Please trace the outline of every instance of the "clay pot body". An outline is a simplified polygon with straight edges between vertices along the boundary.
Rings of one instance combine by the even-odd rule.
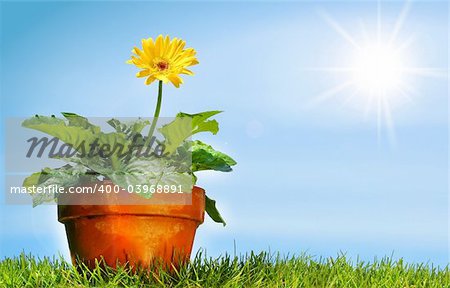
[[[185,194],[191,204],[120,205],[58,205],[58,220],[65,225],[66,232],[72,260],[75,266],[78,258],[91,269],[95,267],[96,258],[99,262],[103,258],[105,264],[111,267],[125,264],[136,267],[148,268],[156,262],[161,263],[169,267],[178,267],[180,263],[187,261],[190,256],[197,227],[203,222],[205,207],[205,191],[201,188],[194,186],[191,194]],[[152,197],[174,197],[174,195],[156,194]],[[102,181],[103,185],[113,185],[112,182]]]

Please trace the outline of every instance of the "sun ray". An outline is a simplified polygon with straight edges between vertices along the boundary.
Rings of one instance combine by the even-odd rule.
[[[409,84],[402,83],[399,87],[396,87],[396,91],[402,95],[403,99],[409,102],[410,103],[415,103],[413,97],[412,99],[411,95],[417,95],[416,91],[412,89],[411,89]]]
[[[358,91],[354,90],[352,92],[345,97],[342,103],[342,106],[346,106],[347,105],[353,100],[356,95],[357,97],[357,92]]]
[[[416,35],[412,34],[405,40],[400,44],[397,46],[393,46],[394,44],[395,43],[391,43],[390,45],[394,47],[396,47],[396,51],[399,53],[406,50],[414,43],[416,39]]]
[[[448,70],[445,68],[421,67],[402,67],[399,71],[406,74],[412,74],[416,75],[440,78],[444,77],[445,79],[448,75]],[[349,73],[356,72],[359,70],[353,66],[332,66],[328,67],[305,67],[301,70],[308,71],[324,72],[345,73]],[[403,49],[395,49],[396,53],[397,52]]]
[[[359,24],[362,36],[363,42],[363,43],[367,43],[370,42],[370,37],[368,31],[364,22],[360,17],[359,21]]]
[[[410,6],[411,2],[407,0],[404,4],[398,17],[397,18],[393,29],[389,40],[389,44],[392,45],[394,44],[397,38],[399,33],[401,30],[410,10]]]
[[[440,78],[447,78],[448,76],[448,70],[446,69],[441,68],[421,67],[412,67],[410,68],[405,68],[403,71],[404,73],[421,76],[427,77]]]
[[[331,72],[339,72],[346,73],[354,71],[354,67],[306,67],[302,69],[308,71]]]
[[[377,0],[377,44],[379,44],[381,39],[381,0]]]
[[[323,19],[340,35],[357,49],[358,49],[362,48],[360,46],[355,39],[351,36],[349,32],[345,30],[342,26],[329,15],[325,12],[320,10],[320,14]]]

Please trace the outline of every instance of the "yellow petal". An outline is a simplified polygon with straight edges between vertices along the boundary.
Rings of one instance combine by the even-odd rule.
[[[195,75],[194,74],[191,70],[184,68],[181,72],[181,74],[191,75]]]
[[[163,36],[161,35],[159,35],[156,40],[155,47],[155,56],[161,56],[161,52],[163,47],[162,48],[163,44]]]
[[[148,85],[149,85],[157,79],[153,76],[150,76],[146,79],[145,84]]]
[[[167,53],[166,51],[165,55],[167,58],[172,58],[177,47],[178,39],[175,37],[170,43],[168,48],[167,49]]]
[[[160,55],[162,56],[169,51],[170,43],[170,37],[167,35],[164,40],[162,49],[162,53]]]
[[[177,55],[181,53],[185,45],[185,42],[183,40],[179,39],[175,45],[175,48],[173,52],[172,53],[171,57],[177,56]]]
[[[132,53],[137,54],[135,55],[141,56],[142,52],[139,48],[135,47],[134,47],[132,51]]]
[[[136,76],[137,77],[139,78],[149,76],[150,74],[150,72],[147,68],[146,70],[142,70],[137,73]]]
[[[134,57],[136,56],[131,56],[131,59],[127,61],[128,64],[132,64],[138,67],[142,66],[142,64],[143,64],[141,59]]]
[[[182,78],[175,74],[171,74],[167,76],[168,78],[176,88],[179,88],[180,84],[184,83],[183,82]]]
[[[143,39],[142,41],[142,45],[145,53],[149,59],[151,59],[153,58],[155,54],[154,55],[155,44],[152,38],[148,38],[150,39]]]

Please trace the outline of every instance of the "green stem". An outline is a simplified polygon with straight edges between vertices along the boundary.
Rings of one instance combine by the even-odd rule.
[[[151,139],[153,135],[159,116],[161,107],[162,99],[162,87],[163,83],[160,79],[158,89],[158,96],[156,108],[154,114],[152,121],[152,123],[149,131],[148,136],[145,142],[145,146],[149,145]]]

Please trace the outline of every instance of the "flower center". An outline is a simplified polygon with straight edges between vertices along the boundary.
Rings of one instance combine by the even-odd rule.
[[[161,71],[167,70],[169,66],[169,63],[167,61],[161,60],[156,63],[156,67]]]

